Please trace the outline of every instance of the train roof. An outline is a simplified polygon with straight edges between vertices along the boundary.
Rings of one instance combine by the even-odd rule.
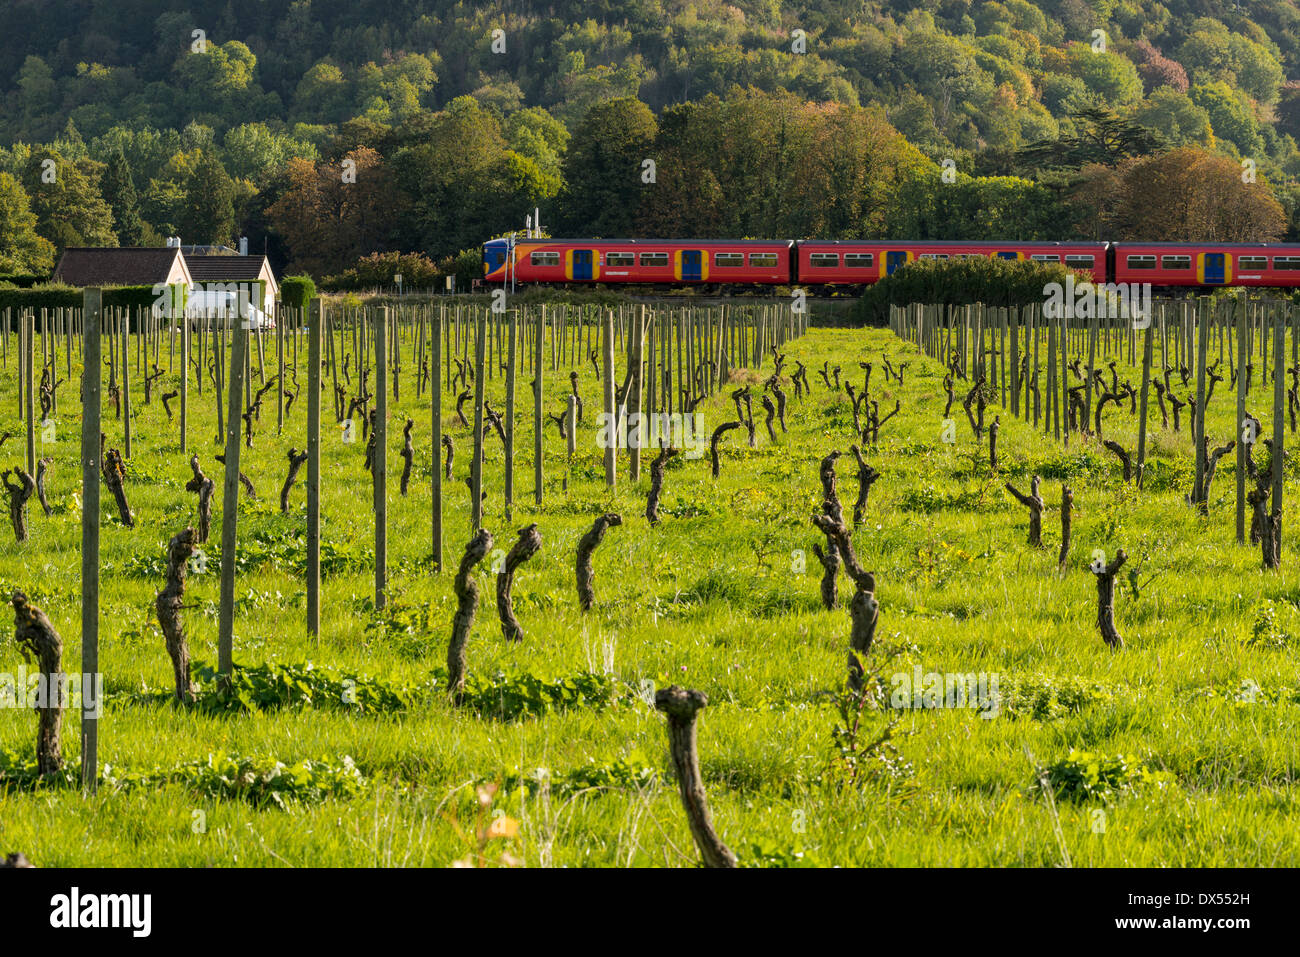
[[[794,241],[785,239],[744,239],[740,240],[648,238],[637,239],[623,238],[602,239],[582,238],[516,238],[516,245],[523,243],[543,243],[643,245],[684,245],[701,246],[724,245],[728,246],[747,245],[792,245]],[[498,238],[487,242],[506,242],[506,238]]]
[[[916,240],[877,239],[873,240],[800,240],[800,245],[870,245],[874,246],[889,245],[926,245],[960,247],[1015,246],[1051,248],[1069,246],[1105,246],[1108,242],[1099,240],[1055,241],[1027,241],[1000,239],[971,241],[972,240]]]

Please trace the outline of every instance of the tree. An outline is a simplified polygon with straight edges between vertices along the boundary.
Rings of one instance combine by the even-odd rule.
[[[1159,149],[1162,144],[1159,138],[1148,129],[1105,108],[1091,107],[1072,114],[1075,132],[1050,141],[1038,141],[1020,150],[1016,155],[1021,167],[1027,169],[1077,169],[1090,164],[1111,166],[1129,157],[1144,155]]]
[[[1149,157],[1131,158],[1113,169],[1096,166],[1084,170],[1084,181],[1078,192],[1079,201],[1095,208],[1099,221],[1111,238],[1123,241],[1220,242],[1267,242],[1279,240],[1287,225],[1285,213],[1262,176],[1253,183],[1243,183],[1240,164],[1229,158],[1188,147]]]
[[[140,246],[145,244],[146,227],[140,213],[138,197],[129,165],[123,151],[119,148],[108,162],[103,181],[103,193],[112,210],[119,242],[123,246]]]
[[[594,237],[615,237],[634,233],[636,226],[636,212],[649,185],[643,181],[645,159],[654,159],[652,152],[657,130],[655,118],[648,107],[635,98],[626,97],[602,103],[590,109],[574,129],[563,164],[565,186],[561,192],[555,217],[558,230]]]
[[[186,185],[185,198],[179,211],[176,228],[187,244],[223,244],[231,242],[234,232],[234,217],[235,185],[213,152],[205,150],[201,152]]]
[[[28,197],[21,184],[8,173],[0,172],[0,273],[13,274],[48,274],[54,268],[55,246],[37,232],[37,217],[31,210]]]
[[[38,151],[33,154],[24,173],[24,185],[31,199],[31,207],[37,218],[37,231],[59,250],[72,246],[107,246],[118,244],[113,229],[113,212],[99,192],[99,181],[104,165],[88,159],[76,163],[68,161],[55,151]]]
[[[387,250],[398,214],[397,189],[391,171],[377,151],[360,147],[344,155],[343,162],[315,164],[299,157],[288,161],[288,186],[266,213],[273,229],[281,236],[289,249],[293,268],[321,276],[340,272],[371,252]]]

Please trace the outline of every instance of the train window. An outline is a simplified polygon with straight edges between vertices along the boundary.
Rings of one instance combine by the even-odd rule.
[[[1187,269],[1191,269],[1191,259],[1189,255],[1166,255],[1161,257],[1161,264],[1162,268],[1176,270]]]
[[[640,265],[644,267],[666,267],[668,264],[668,254],[665,252],[644,252],[640,254]]]
[[[852,268],[872,268],[874,265],[874,254],[866,253],[846,253],[844,256],[844,266]]]
[[[1280,270],[1293,271],[1300,270],[1300,256],[1276,256],[1273,260],[1274,269]]]
[[[741,253],[720,253],[715,253],[714,260],[714,265],[718,267],[740,267],[744,265],[744,255]]]
[[[532,266],[544,267],[547,266],[558,266],[560,263],[560,257],[559,252],[532,252],[530,255],[530,262]]]
[[[778,257],[776,253],[751,253],[749,256],[749,263],[751,267],[775,267],[778,263]]]
[[[920,254],[919,259],[946,260],[950,257],[946,254],[927,253],[923,254]]]
[[[1258,269],[1262,270],[1268,268],[1268,261],[1266,256],[1238,256],[1238,268],[1249,269]]]
[[[1045,262],[1060,262],[1060,257],[1056,254],[1035,254],[1031,256],[1032,261]]]
[[[1153,255],[1129,255],[1127,258],[1127,264],[1129,269],[1156,269],[1156,257]]]
[[[835,267],[839,266],[839,254],[835,253],[811,253],[809,260],[811,266],[820,268]]]
[[[1095,262],[1094,256],[1090,255],[1066,255],[1065,260],[1065,264],[1070,267],[1080,269],[1092,269]]]
[[[606,266],[627,267],[635,265],[635,255],[630,252],[611,252],[606,255]]]

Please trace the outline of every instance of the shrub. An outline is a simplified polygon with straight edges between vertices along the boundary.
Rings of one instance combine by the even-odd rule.
[[[289,308],[305,310],[310,300],[316,296],[316,285],[312,278],[304,273],[300,275],[283,277],[280,284],[280,298],[283,305]]]

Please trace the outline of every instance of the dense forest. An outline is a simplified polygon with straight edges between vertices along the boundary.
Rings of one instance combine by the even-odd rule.
[[[1231,3],[1097,0],[896,2],[652,0],[451,3],[446,0],[260,0],[202,7],[177,0],[11,0],[0,45],[0,273],[48,274],[60,249],[72,245],[232,242],[239,235],[271,253],[278,268],[370,280],[401,258],[409,276],[514,228],[537,206],[550,234],[745,237],[1064,238],[1258,240],[1297,238],[1300,221],[1300,9],[1274,0]]]

